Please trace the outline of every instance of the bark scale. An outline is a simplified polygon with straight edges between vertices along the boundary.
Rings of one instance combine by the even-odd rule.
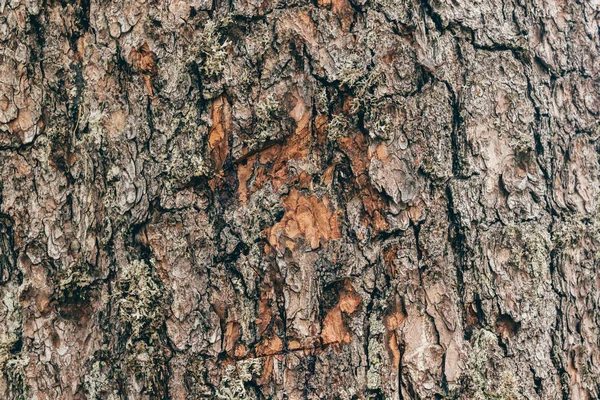
[[[600,222],[598,214],[600,112],[599,3],[592,1],[299,0],[170,0],[1,0],[0,13],[0,397],[10,399],[475,399],[592,399],[600,397]]]

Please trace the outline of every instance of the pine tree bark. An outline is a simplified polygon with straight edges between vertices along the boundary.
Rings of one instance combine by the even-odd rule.
[[[600,221],[598,212],[600,112],[599,5],[598,1],[292,0],[172,0],[0,0],[0,398],[13,399],[589,399],[600,398]]]

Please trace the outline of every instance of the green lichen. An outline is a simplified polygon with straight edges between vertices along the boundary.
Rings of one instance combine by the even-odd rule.
[[[208,367],[210,363],[207,359],[200,357],[192,357],[186,367],[186,383],[190,390],[190,395],[194,398],[207,399],[214,398],[214,389],[209,382],[207,365]]]
[[[383,347],[380,343],[373,339],[370,339],[368,344],[369,352],[369,367],[367,371],[367,388],[374,390],[378,389],[382,386],[381,373],[381,367],[382,363],[381,356],[381,352],[383,351]]]
[[[585,244],[586,241],[596,244],[600,244],[600,222],[597,217],[588,219],[579,214],[573,215],[565,215],[563,221],[554,225],[553,234],[553,247],[559,254],[564,253],[577,248],[587,251],[587,249],[595,247],[598,248],[598,246],[590,246]],[[600,250],[590,254],[593,259],[600,259]]]
[[[464,377],[466,384],[466,392],[470,393],[470,398],[478,400],[505,400],[519,398],[524,398],[519,392],[519,382],[514,371],[502,364],[503,355],[501,350],[498,345],[498,340],[494,332],[484,329],[474,331],[473,340],[473,348],[468,360],[468,368],[465,372]],[[492,374],[500,379],[491,379]]]
[[[357,390],[353,387],[342,387],[341,389],[340,387],[339,397],[340,399],[345,400],[355,399],[358,398],[357,395]]]
[[[329,100],[326,88],[322,87],[317,93],[315,102],[316,104],[317,111],[321,114],[327,115],[329,111]]]
[[[252,85],[253,81],[253,75],[251,71],[247,68],[243,67],[237,79],[238,84],[240,88],[243,92],[248,92]]]
[[[327,128],[328,138],[331,141],[335,141],[342,137],[347,136],[351,126],[351,121],[345,116],[341,114],[335,114],[329,123]]]
[[[205,158],[200,154],[192,152],[186,152],[185,154],[179,157],[174,157],[171,163],[171,176],[174,180],[186,182],[192,178],[206,177],[210,176],[211,170],[205,161]]]
[[[127,336],[125,349],[124,368],[129,378],[135,380],[134,386],[140,387],[142,392],[161,399],[167,393],[165,378],[168,373],[168,360],[171,355],[164,341],[163,325],[166,318],[166,299],[160,282],[150,264],[140,260],[136,260],[123,267],[117,280],[114,297],[120,325],[124,330],[122,335]]]
[[[97,361],[92,364],[91,368],[87,373],[84,378],[83,386],[88,399],[103,400],[115,400],[120,399],[118,389],[114,386],[114,381],[111,376],[108,364],[104,361]]]
[[[369,319],[369,332],[368,351],[369,367],[367,371],[367,387],[372,390],[380,389],[382,384],[381,375],[381,369],[384,358],[384,347],[382,343],[383,335],[385,332],[385,326],[379,318],[380,313],[372,313]]]
[[[362,111],[367,112],[373,108],[379,106],[378,101],[373,93],[375,87],[385,84],[385,75],[379,67],[376,67],[366,73],[363,73],[361,77],[351,86],[354,95],[354,99],[350,110],[351,114],[355,114],[362,110]]]
[[[510,147],[514,150],[515,154],[519,155],[522,154],[528,154],[532,153],[535,149],[535,143],[533,135],[526,136],[522,135],[517,137],[512,137],[509,143]]]
[[[86,263],[79,263],[70,268],[60,272],[57,281],[54,296],[59,305],[72,304],[80,304],[89,301],[91,294],[90,290],[93,282],[93,279],[90,266]]]
[[[369,319],[370,325],[370,329],[369,331],[371,335],[377,335],[385,333],[385,327],[383,323],[377,315],[373,313],[370,317]]]
[[[507,226],[502,232],[501,238],[503,248],[509,249],[509,254],[508,265],[517,269],[526,270],[533,277],[540,278],[548,271],[550,255],[550,243],[548,239],[538,231],[531,229],[526,229],[516,226]]]
[[[222,36],[219,30],[227,23],[225,22],[216,23],[212,20],[206,21],[206,23],[200,35],[200,58],[198,63],[200,71],[208,78],[220,76],[223,72],[228,54],[226,49],[230,45],[229,41],[222,41]]]
[[[386,140],[393,138],[395,130],[392,118],[388,113],[376,119],[373,119],[374,122],[370,125],[369,136],[374,139],[378,138]],[[367,117],[370,117],[370,114],[372,114],[372,110],[367,111]]]
[[[537,278],[542,278],[545,272],[548,272],[550,260],[549,248],[550,244],[548,240],[538,232],[533,231],[526,234],[525,241],[524,258],[529,261],[529,267],[531,275]]]
[[[274,120],[277,118],[280,106],[279,102],[276,100],[272,94],[271,94],[258,103],[255,108],[255,112],[258,124],[258,130],[267,130]]]
[[[211,178],[214,173],[209,160],[204,151],[203,147],[209,134],[209,128],[203,124],[197,125],[192,121],[186,121],[186,126],[196,126],[186,132],[182,132],[176,142],[175,140],[169,150],[169,158],[166,163],[168,170],[169,179],[165,181],[165,186],[174,182],[188,183],[191,179],[200,178]]]
[[[364,69],[360,67],[360,58],[357,54],[347,58],[344,63],[340,70],[339,74],[340,78],[340,83],[347,86],[351,88],[355,87],[359,81],[365,74]]]
[[[374,5],[376,9],[380,9],[388,15],[392,15],[404,23],[410,21],[410,16],[411,14],[409,4],[406,0],[375,0]]]
[[[251,139],[249,143],[249,147],[253,148],[269,139],[275,138],[281,117],[281,106],[271,93],[266,97],[257,103],[255,107],[255,134]]]
[[[218,390],[216,394],[216,399],[231,400],[243,400],[256,398],[254,394],[246,389],[245,383],[251,382],[254,377],[259,376],[262,366],[262,361],[259,357],[252,359],[248,359],[237,362],[235,365],[229,365],[225,367]]]
[[[0,364],[5,378],[8,385],[8,392],[10,395],[12,400],[23,400],[28,399],[28,392],[29,388],[26,382],[26,378],[25,369],[29,362],[30,359],[16,356],[12,356]]]
[[[165,398],[168,391],[166,387],[166,378],[168,375],[168,361],[170,354],[166,347],[162,345],[161,340],[158,333],[154,332],[144,340],[138,340],[131,348],[126,358],[127,369],[133,373],[136,382],[136,386],[143,387],[142,392],[156,398]]]
[[[128,346],[132,344],[135,340],[147,335],[160,329],[165,317],[165,300],[159,283],[153,272],[153,269],[144,261],[135,260],[123,268],[117,283],[114,295],[118,312],[119,320],[131,329],[131,334],[128,342]]]

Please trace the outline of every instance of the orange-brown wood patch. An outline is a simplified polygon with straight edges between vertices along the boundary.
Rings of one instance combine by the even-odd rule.
[[[279,248],[283,247],[293,250],[295,247],[299,238],[303,238],[308,243],[313,250],[319,247],[321,240],[326,241],[333,239],[341,238],[337,217],[338,216],[329,209],[329,202],[326,196],[321,199],[314,195],[308,196],[299,192],[298,190],[292,189],[289,194],[284,200],[283,204],[285,209],[285,213],[281,221],[276,224],[267,232],[269,243],[274,247]]]
[[[327,314],[324,319],[321,334],[323,344],[339,344],[351,342],[351,334],[344,322],[343,316],[344,314],[349,315],[356,311],[361,302],[361,299],[351,286],[350,282],[346,281],[344,289],[340,293],[338,302]]]
[[[148,91],[149,95],[153,97],[152,78],[158,71],[156,64],[156,55],[150,49],[147,43],[145,42],[136,49],[133,49],[130,54],[133,68],[134,71],[142,75]]]
[[[276,191],[284,184],[289,184],[306,181],[306,174],[290,175],[288,164],[290,160],[303,159],[307,157],[311,148],[312,137],[310,126],[310,115],[304,102],[300,96],[295,95],[296,101],[295,105],[289,114],[296,122],[296,132],[282,143],[271,144],[254,154],[245,156],[243,160],[237,162],[237,170],[239,183],[238,190],[238,198],[244,206],[250,195],[263,187],[267,182],[271,182]],[[252,183],[250,187],[248,182]]]
[[[223,95],[214,100],[211,106],[211,113],[212,126],[209,133],[208,143],[210,148],[210,155],[214,163],[217,170],[221,170],[229,152],[229,135],[231,123],[231,113],[229,104],[227,100]]]
[[[384,318],[384,321],[386,329],[386,345],[392,361],[391,365],[395,367],[399,366],[401,355],[398,343],[398,339],[396,331],[406,318],[406,316],[403,312],[400,305],[396,304]]]

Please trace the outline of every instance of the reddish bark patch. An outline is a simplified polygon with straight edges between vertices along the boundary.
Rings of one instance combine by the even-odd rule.
[[[294,250],[297,244],[298,239],[302,238],[310,245],[311,249],[317,249],[322,241],[327,241],[334,239],[341,238],[337,216],[337,214],[332,212],[329,207],[329,199],[325,196],[321,199],[314,195],[307,196],[293,188],[283,202],[285,213],[281,221],[275,224],[267,233],[268,241],[273,247]]]
[[[244,206],[250,195],[263,187],[267,182],[271,182],[276,191],[284,184],[294,184],[306,179],[306,174],[291,175],[287,165],[292,160],[303,159],[307,157],[311,149],[312,136],[310,126],[310,115],[304,102],[300,96],[295,94],[296,102],[289,114],[296,122],[296,132],[282,143],[274,143],[270,144],[254,154],[248,155],[237,161],[237,171],[239,183],[238,190],[238,198]],[[251,188],[247,185],[251,182]]]
[[[237,166],[238,188],[238,197],[241,203],[241,204],[245,206],[249,195],[248,184],[249,179],[251,178],[254,170],[254,166],[256,162],[256,155],[254,155],[245,160]]]
[[[256,350],[256,356],[264,356],[280,354],[283,350],[283,342],[280,337],[275,335],[271,338],[266,338],[257,345]]]
[[[326,315],[324,319],[321,333],[321,337],[323,344],[339,344],[351,342],[351,334],[344,321],[344,315],[349,315],[356,311],[361,302],[361,298],[354,290],[350,282],[346,281],[343,289],[340,293],[338,302]]]
[[[208,142],[210,150],[210,156],[214,163],[216,169],[218,170],[222,169],[229,152],[229,136],[231,124],[231,115],[230,106],[227,100],[223,95],[214,100],[211,106],[211,113],[212,126],[209,133]]]
[[[153,92],[151,78],[157,73],[156,56],[150,49],[147,43],[145,41],[141,46],[131,51],[130,56],[134,72],[141,74],[145,82],[149,95],[153,97]]]
[[[273,373],[274,365],[274,356],[267,356],[264,360],[262,369],[260,377],[258,377],[256,383],[260,386],[267,385],[270,381]]]
[[[400,349],[398,343],[398,339],[396,331],[406,318],[406,316],[402,310],[400,305],[393,306],[389,313],[384,317],[384,321],[386,329],[386,346],[391,358],[393,367],[399,366],[401,355]]]
[[[364,179],[360,179],[363,175],[365,179],[367,178],[366,173],[370,165],[370,161],[368,157],[366,157],[367,151],[367,145],[364,136],[360,134],[356,134],[351,136],[343,137],[338,140],[338,144],[340,148],[349,158],[351,162],[351,168],[354,175],[357,179],[359,183],[364,183]]]
[[[503,314],[498,317],[495,325],[497,333],[501,335],[504,340],[513,337],[517,333],[519,329],[521,324],[513,320],[513,318],[506,314]]]
[[[396,266],[395,262],[397,255],[398,250],[396,245],[391,245],[383,250],[382,254],[383,254],[384,265],[387,267],[387,273],[391,278],[395,277],[396,273]]]
[[[135,72],[151,75],[154,75],[157,71],[155,55],[150,49],[147,43],[145,41],[141,46],[131,51],[131,58],[133,67]]]
[[[276,298],[276,296],[273,284],[268,276],[260,287],[260,296],[258,314],[256,321],[259,335],[263,336],[273,321],[273,312],[272,308]]]
[[[233,353],[234,346],[237,344],[241,334],[240,331],[240,326],[238,322],[234,321],[231,321],[226,324],[225,332],[223,336],[223,350],[229,354]]]

